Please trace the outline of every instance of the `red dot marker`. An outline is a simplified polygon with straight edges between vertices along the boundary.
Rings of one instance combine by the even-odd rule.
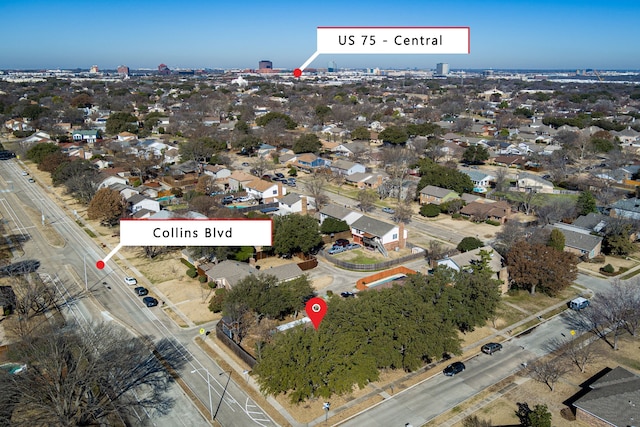
[[[327,311],[327,304],[322,298],[314,297],[307,302],[305,308],[307,315],[310,319],[315,329],[317,330]]]
[[[105,262],[101,260],[100,260],[96,262],[96,265],[97,269],[101,269],[100,270],[104,269],[105,265]]]
[[[302,74],[302,70],[298,68],[294,69],[293,73],[294,77],[300,77]]]

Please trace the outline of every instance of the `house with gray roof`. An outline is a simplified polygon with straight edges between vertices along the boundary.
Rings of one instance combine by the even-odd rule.
[[[356,220],[363,216],[363,214],[342,206],[333,204],[329,204],[321,208],[319,215],[320,224],[322,224],[326,218],[330,217],[336,219],[344,221],[349,225],[353,224]]]
[[[538,193],[545,193],[549,194],[553,193],[554,187],[553,183],[537,175],[526,172],[522,172],[518,174],[517,181],[517,187],[519,191],[530,192],[532,191]]]
[[[474,192],[480,192],[478,193],[486,192],[490,186],[491,182],[495,182],[495,177],[479,170],[463,168],[459,171],[469,176],[474,186]]]
[[[276,214],[283,215],[287,215],[293,213],[307,214],[308,210],[315,208],[315,199],[311,197],[298,194],[294,193],[288,193],[287,195],[278,199],[279,206],[279,210]]]
[[[280,283],[285,282],[296,279],[302,276],[304,273],[300,267],[295,263],[290,263],[272,267],[264,270],[260,270],[260,274],[270,275],[275,276]]]
[[[637,425],[640,418],[640,376],[622,367],[616,367],[595,381],[589,384],[587,392],[572,403],[576,411],[576,420],[582,424],[592,426],[617,426],[624,427]]]
[[[159,202],[155,200],[146,197],[140,194],[132,194],[126,201],[130,210],[132,214],[134,214],[141,209],[145,208],[153,212],[157,212],[161,210]]]
[[[452,190],[447,189],[431,185],[428,185],[420,191],[419,196],[420,197],[419,201],[421,205],[430,204],[428,203],[439,205],[453,199],[459,198],[458,193]]]
[[[583,215],[574,220],[572,224],[575,227],[581,228],[593,232],[599,233],[603,231],[606,226],[607,220],[611,218],[602,214],[592,212],[586,215]]]
[[[386,251],[391,250],[401,249],[405,247],[408,234],[403,223],[397,225],[384,222],[380,220],[363,215],[351,224],[351,232],[353,237],[353,241],[367,247],[377,249],[386,256]]]
[[[507,267],[502,256],[490,246],[484,246],[477,249],[441,259],[436,261],[437,266],[443,265],[456,271],[460,271],[467,266],[472,266],[473,264],[481,259],[481,250],[489,254],[490,258],[489,263],[489,267],[495,274],[491,277],[501,281],[501,290],[504,295],[509,289],[509,276]]]
[[[636,198],[631,198],[629,199],[622,199],[615,202],[611,205],[610,216],[620,218],[632,219],[636,220],[640,219],[640,199]]]
[[[346,176],[345,181],[346,183],[354,186],[360,189],[377,189],[383,182],[386,177],[386,175],[379,173],[356,172]]]
[[[555,223],[551,227],[561,231],[565,238],[565,251],[571,252],[576,254],[580,257],[584,257],[591,259],[597,256],[601,253],[601,249],[603,237],[590,234],[590,231],[567,224],[561,223]]]
[[[353,162],[346,160],[340,159],[333,162],[330,167],[331,171],[337,174],[347,176],[351,175],[355,173],[363,173],[366,171],[366,167],[359,163]]]
[[[225,260],[217,264],[209,263],[201,264],[198,268],[203,271],[209,281],[215,282],[218,287],[225,287],[226,289],[230,289],[243,279],[252,274],[256,274],[260,271],[246,263],[229,260]]]

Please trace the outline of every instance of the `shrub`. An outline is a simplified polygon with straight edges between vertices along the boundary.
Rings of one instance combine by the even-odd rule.
[[[195,278],[198,274],[196,269],[194,268],[189,268],[186,272],[187,276],[189,276],[191,278]]]
[[[485,223],[491,225],[495,226],[499,226],[502,224],[498,221],[490,220],[489,219],[485,221]]]
[[[201,276],[198,278],[199,282],[203,284],[207,282],[207,277],[205,276]]]
[[[615,268],[610,264],[608,264],[601,268],[604,273],[612,274],[615,272]]]
[[[218,286],[217,285],[215,282],[211,281],[208,282],[208,286],[210,289],[214,289]]]
[[[437,217],[440,213],[440,208],[438,205],[432,204],[426,204],[428,205],[423,205],[420,209],[420,214],[423,216],[431,218],[433,217]]]
[[[459,213],[455,213],[451,215],[451,218],[454,219],[461,219],[462,217],[463,216]]]
[[[180,258],[180,261],[189,268],[191,269],[191,268],[195,269],[195,266],[185,259],[184,258]]]
[[[473,250],[479,248],[483,246],[483,242],[480,240],[474,237],[466,237],[462,239],[462,241],[458,244],[457,249],[461,252],[465,252]]]
[[[222,311],[224,303],[227,293],[227,288],[218,288],[215,292],[209,303],[209,308],[213,313],[217,313]]]

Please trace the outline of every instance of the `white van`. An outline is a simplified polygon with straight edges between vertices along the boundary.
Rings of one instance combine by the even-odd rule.
[[[582,297],[579,297],[574,299],[569,302],[569,308],[578,311],[589,306],[591,302],[587,299]]]

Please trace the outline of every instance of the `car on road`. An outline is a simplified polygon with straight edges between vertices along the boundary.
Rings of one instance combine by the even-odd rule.
[[[345,251],[346,250],[345,247],[341,246],[335,246],[335,245],[326,252],[331,255],[340,253]]]
[[[22,171],[22,176],[27,176],[30,174],[28,172],[24,171]]]
[[[357,249],[361,247],[361,245],[357,243],[350,243],[345,246],[346,250],[348,250]]]
[[[139,296],[143,296],[148,295],[148,290],[144,287],[136,287],[134,290],[135,293]]]
[[[28,181],[30,183],[35,183],[35,180],[33,178],[29,178]]]
[[[137,280],[135,278],[131,277],[125,277],[124,280],[127,285],[135,285],[137,284]]]
[[[341,239],[337,239],[334,243],[334,246],[342,246],[346,247],[350,242],[346,239],[339,238]]]
[[[341,297],[346,298],[355,297],[355,293],[346,291],[345,292],[341,292]]]
[[[465,370],[465,365],[461,362],[454,362],[446,367],[443,371],[444,376],[453,376]]]
[[[501,351],[503,346],[499,343],[491,342],[486,344],[481,347],[481,351],[486,354],[490,355],[497,351]]]
[[[143,298],[143,303],[148,307],[153,307],[158,305],[158,301],[156,298],[147,296]]]
[[[391,208],[387,207],[383,207],[385,208],[382,208],[382,212],[390,214],[394,214],[395,212],[395,210]]]

